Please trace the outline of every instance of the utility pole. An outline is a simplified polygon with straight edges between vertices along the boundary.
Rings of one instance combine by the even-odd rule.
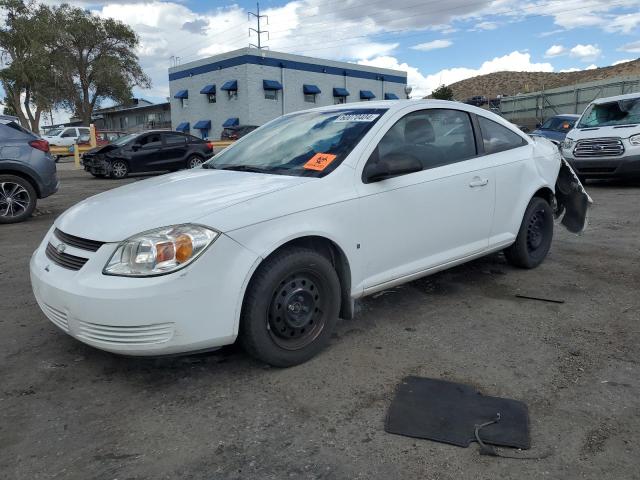
[[[268,15],[260,15],[260,7],[258,1],[257,6],[257,12],[248,12],[248,19],[250,22],[253,16],[257,21],[257,29],[249,28],[249,37],[251,37],[251,31],[255,32],[257,35],[257,45],[250,43],[249,46],[259,49],[268,49],[268,46],[263,46],[261,42],[261,38],[262,34],[266,33],[268,41],[270,39],[269,32],[265,30],[261,30],[261,19],[265,17],[268,26]]]

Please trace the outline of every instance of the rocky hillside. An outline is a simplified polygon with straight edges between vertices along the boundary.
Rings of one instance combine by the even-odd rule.
[[[489,98],[494,98],[498,95],[511,95],[536,91],[592,81],[621,76],[640,75],[640,58],[635,60],[613,66],[581,71],[560,73],[536,72],[519,72],[503,71],[474,77],[448,85],[453,91],[455,99],[463,101],[468,98],[475,95],[483,95]]]

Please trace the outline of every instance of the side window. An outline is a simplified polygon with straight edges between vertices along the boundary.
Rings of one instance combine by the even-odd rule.
[[[477,116],[482,133],[482,137],[485,151],[488,154],[496,153],[527,145],[526,140],[519,135],[498,123],[481,116]]]
[[[88,128],[79,128],[78,131],[79,131],[79,135],[90,135],[90,129]]]
[[[139,144],[144,146],[151,147],[159,147],[161,144],[161,137],[159,133],[153,133],[155,134],[150,134],[142,137],[139,142]]]
[[[477,155],[475,140],[472,125],[468,114],[462,111],[446,109],[430,109],[410,113],[398,121],[383,137],[368,162],[386,161],[391,162],[397,159],[409,157],[414,157],[422,163],[423,169],[430,169],[465,160]]]
[[[181,144],[185,144],[185,136],[179,134],[173,133],[169,133],[164,135],[165,144],[167,145],[171,145],[173,146]]]
[[[77,136],[75,128],[68,128],[62,133],[61,137],[64,138],[75,137]]]

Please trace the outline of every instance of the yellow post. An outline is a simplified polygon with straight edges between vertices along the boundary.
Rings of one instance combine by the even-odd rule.
[[[77,143],[74,143],[73,148],[74,160],[76,169],[80,169],[80,158],[79,147]]]
[[[91,148],[95,148],[97,146],[96,129],[94,124],[90,124],[90,144]]]

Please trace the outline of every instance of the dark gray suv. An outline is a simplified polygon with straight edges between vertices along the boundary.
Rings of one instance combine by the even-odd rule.
[[[51,195],[57,191],[58,183],[55,163],[49,152],[49,143],[23,127],[10,117],[0,117],[0,224],[20,222],[29,217],[35,209],[38,198],[44,198]]]

